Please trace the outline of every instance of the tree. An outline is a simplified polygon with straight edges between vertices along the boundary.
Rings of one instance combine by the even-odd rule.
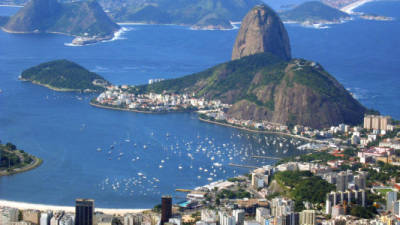
[[[356,217],[368,219],[373,218],[373,216],[374,216],[372,212],[366,208],[358,205],[355,205],[351,208],[350,213],[351,215]]]
[[[153,207],[153,211],[158,212],[162,211],[161,210],[161,204],[159,204]]]
[[[16,150],[16,146],[13,144],[9,142],[7,143],[6,144],[6,149],[10,151],[12,151]]]

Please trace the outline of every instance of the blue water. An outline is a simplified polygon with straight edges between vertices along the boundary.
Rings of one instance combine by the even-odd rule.
[[[74,61],[102,75],[111,82],[118,84],[141,84],[152,78],[173,78],[200,71],[216,64],[229,60],[237,30],[227,31],[192,31],[184,27],[174,26],[128,26],[131,30],[123,35],[121,40],[80,47],[68,47],[63,44],[71,42],[71,37],[56,35],[19,35],[0,32],[0,89],[4,90],[0,95],[0,140],[14,142],[23,149],[44,159],[43,165],[35,170],[13,176],[0,178],[0,199],[64,205],[72,205],[75,197],[94,197],[97,206],[106,207],[138,208],[151,207],[158,203],[162,194],[174,194],[175,188],[191,188],[208,183],[207,178],[220,179],[230,177],[248,170],[229,167],[228,162],[259,165],[272,161],[257,161],[248,156],[262,154],[280,156],[298,153],[291,145],[277,148],[278,139],[275,146],[271,146],[276,137],[255,135],[229,128],[203,123],[197,120],[194,114],[175,114],[147,115],[93,108],[88,103],[92,96],[55,92],[39,86],[18,81],[17,77],[23,69],[50,60],[64,58]],[[359,20],[321,30],[303,28],[298,26],[288,26],[294,56],[318,61],[341,82],[356,95],[363,104],[400,119],[398,96],[400,97],[398,72],[400,68],[399,56],[399,19],[392,22],[363,21]],[[378,2],[367,5],[359,9],[399,18],[400,2]],[[15,14],[16,8],[0,7],[0,15]],[[222,167],[212,167],[215,162],[222,163]],[[207,169],[207,173],[198,168]],[[101,148],[101,153],[95,150]]]

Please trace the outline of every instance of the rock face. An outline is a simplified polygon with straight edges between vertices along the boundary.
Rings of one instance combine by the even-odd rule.
[[[112,38],[115,31],[121,28],[112,21],[105,13],[96,1],[87,1],[68,3],[60,3],[55,0],[31,0],[20,10],[13,16],[12,16],[4,27],[5,31],[19,33],[60,33],[77,36],[100,37],[108,37]]]
[[[57,18],[57,14],[59,14],[62,9],[61,4],[54,0],[31,0],[21,9],[13,16],[10,18],[8,22],[4,27],[7,31],[24,33],[39,32],[45,31],[53,22]]]
[[[246,16],[243,21],[232,52],[232,60],[239,59],[246,56],[258,53],[267,52],[271,53],[285,60],[291,59],[291,51],[289,39],[287,32],[280,18],[272,9],[265,5],[260,5],[253,8]]]
[[[253,78],[246,92],[256,97],[253,99],[243,99],[236,102],[228,111],[228,115],[232,117],[259,121],[264,120],[282,124],[293,125],[299,124],[315,128],[326,128],[340,123],[353,124],[357,124],[361,122],[365,109],[358,101],[354,99],[346,89],[334,78],[330,75],[317,63],[299,59],[293,59],[286,66],[281,68],[281,77],[273,82],[265,82],[270,76],[263,74],[260,70]]]

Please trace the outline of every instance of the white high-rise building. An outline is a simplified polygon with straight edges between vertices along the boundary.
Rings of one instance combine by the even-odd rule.
[[[225,212],[219,212],[219,215],[220,225],[235,225],[235,217],[233,216],[231,216]]]
[[[40,225],[50,225],[50,221],[52,217],[52,215],[53,215],[51,211],[50,211],[46,213],[42,213],[40,219]]]
[[[205,209],[201,211],[201,220],[208,223],[216,223],[217,219],[217,215],[215,211],[213,210],[209,210]]]
[[[386,193],[386,205],[387,209],[385,210],[393,212],[395,203],[397,200],[397,192],[391,191],[390,191]]]
[[[258,207],[256,210],[256,221],[260,223],[260,224],[264,224],[266,218],[267,219],[270,215],[271,214],[269,209],[262,207]]]
[[[316,223],[316,214],[315,210],[305,210],[300,213],[300,225],[315,225]]]
[[[233,210],[233,217],[234,215],[236,225],[243,225],[244,223],[245,214],[244,210],[240,209],[236,210]]]
[[[330,215],[332,211],[332,204],[330,200],[329,199],[328,197],[325,204],[325,214]]]
[[[0,224],[9,224],[13,222],[18,222],[18,216],[19,212],[18,209],[14,208],[10,208],[6,207],[7,208],[1,208],[0,211]]]

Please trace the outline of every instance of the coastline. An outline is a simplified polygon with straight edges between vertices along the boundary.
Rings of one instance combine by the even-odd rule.
[[[101,42],[111,41],[118,40],[122,33],[126,31],[123,27],[113,33],[112,35],[101,37],[94,37],[96,36],[90,37],[85,37],[71,34],[67,33],[51,31],[43,32],[32,32],[16,31],[12,31],[7,29],[3,26],[2,28],[1,26],[1,30],[7,33],[14,34],[55,34],[69,36],[74,38],[71,43],[67,43],[66,45],[69,46],[82,46],[94,44]]]
[[[231,124],[214,121],[209,120],[198,117],[199,120],[203,122],[210,123],[223,126],[229,127],[246,131],[256,133],[266,134],[270,134],[281,135],[295,138],[300,139],[311,142],[324,143],[326,142],[320,140],[316,140],[309,138],[299,136],[291,134],[281,132],[260,130],[255,130],[244,127],[239,126]]]
[[[77,89],[58,88],[54,87],[50,85],[44,84],[38,82],[25,79],[21,78],[18,79],[24,82],[31,82],[33,84],[38,85],[44,87],[45,87],[54,91],[63,92],[81,92],[81,90]]]
[[[9,207],[16,208],[20,210],[34,209],[42,211],[53,210],[51,211],[56,211],[61,210],[67,212],[74,213],[75,211],[75,207],[73,206],[61,206],[53,205],[41,204],[22,202],[12,201],[0,199],[0,207]],[[102,212],[106,214],[117,215],[122,215],[128,213],[138,213],[146,211],[151,209],[126,209],[104,208],[95,208],[96,213],[97,212]]]
[[[212,27],[208,26],[199,26],[188,24],[165,24],[159,23],[161,24],[155,23],[135,22],[117,22],[118,25],[133,26],[178,26],[182,27],[187,28],[190,30],[197,31],[226,31],[235,30],[240,28],[239,24],[241,24],[241,22],[231,22],[231,28],[219,28],[219,26]]]
[[[87,93],[98,92],[98,91],[90,89],[86,90],[77,89],[59,88],[46,84],[43,84],[35,81],[29,80],[19,77],[18,79],[21,81],[25,82],[29,82],[33,84],[48,88],[48,89],[59,92],[85,92]],[[89,90],[91,91],[88,91]]]
[[[158,114],[175,113],[181,113],[186,111],[182,111],[164,112],[160,112],[146,111],[136,110],[134,109],[120,108],[109,106],[107,106],[91,102],[89,104],[94,107],[96,107],[106,109],[115,110],[131,112],[139,113],[150,114]]]
[[[14,170],[10,172],[4,171],[0,171],[0,177],[4,176],[8,176],[17,174],[29,171],[34,169],[40,166],[43,162],[43,160],[35,156],[33,156],[34,160],[33,162],[26,166],[21,168],[14,169]]]

